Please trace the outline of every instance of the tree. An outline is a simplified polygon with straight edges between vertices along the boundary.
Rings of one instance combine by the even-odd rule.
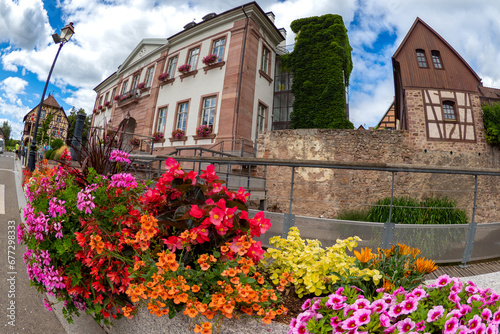
[[[353,128],[353,124],[346,118],[346,88],[349,83],[349,77],[352,70],[351,49],[348,39],[347,32],[341,16],[330,14],[321,16],[299,19],[292,22],[291,29],[297,34],[294,51],[287,55],[283,56],[284,69],[293,72],[292,92],[294,96],[293,111],[291,115],[291,128]]]
[[[1,129],[5,137],[5,142],[8,143],[10,138],[10,134],[12,130],[11,126],[9,125],[8,121],[4,121],[2,125]]]
[[[77,110],[74,106],[69,113],[68,118],[69,126],[68,130],[67,143],[70,144],[72,140],[78,114],[86,115],[86,117],[84,121],[84,124],[82,136],[82,145],[86,145],[88,138],[88,136],[92,119],[92,115],[87,115],[84,109],[81,108]]]
[[[485,138],[488,143],[495,146],[500,146],[500,103],[497,103],[493,105],[485,105],[482,107],[483,113],[483,120],[485,131]]]
[[[36,140],[38,145],[43,145],[49,143],[50,139],[50,125],[55,115],[51,113],[47,113],[46,116],[41,125],[39,125],[37,136]]]

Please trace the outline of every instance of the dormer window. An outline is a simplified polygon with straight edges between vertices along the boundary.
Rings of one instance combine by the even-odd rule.
[[[456,104],[452,101],[443,101],[443,114],[444,120],[456,120],[455,109],[454,105]]]
[[[436,50],[432,50],[431,53],[433,63],[434,67],[434,68],[438,69],[442,69],[443,68],[440,56],[440,52]]]
[[[417,59],[419,67],[423,68],[427,68],[427,63],[424,50],[421,49],[417,49],[416,52]]]

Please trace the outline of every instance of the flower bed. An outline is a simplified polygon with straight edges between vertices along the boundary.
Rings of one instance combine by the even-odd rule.
[[[41,292],[45,292],[64,305],[63,309],[68,321],[84,312],[100,323],[115,322],[116,327],[106,327],[109,333],[143,332],[147,326],[169,327],[174,332],[186,332],[186,327],[197,333],[227,332],[240,333],[256,332],[285,333],[347,333],[452,332],[468,328],[493,332],[500,322],[500,295],[445,276],[429,287],[423,286],[423,275],[436,269],[434,263],[419,256],[419,251],[402,244],[375,253],[365,248],[349,256],[346,251],[355,249],[360,238],[351,237],[323,250],[319,241],[301,239],[299,230],[293,227],[286,239],[277,237],[270,240],[274,248],[264,252],[261,242],[254,241],[271,227],[263,212],[249,218],[246,204],[249,194],[242,188],[236,192],[228,190],[211,164],[200,174],[182,170],[179,163],[170,157],[166,162],[166,170],[153,187],[122,171],[131,162],[127,153],[114,149],[107,158],[114,171],[101,176],[92,167],[84,172],[71,168],[67,162],[52,168],[42,165],[32,174],[26,172],[24,187],[28,201],[24,214],[27,226],[18,229],[19,241],[28,245],[24,257],[32,284]],[[283,296],[296,294],[307,300],[289,327],[275,323],[270,327],[262,327],[288,312],[282,302]],[[71,155],[63,154],[62,161],[70,161]],[[45,301],[46,307],[50,309],[53,302]],[[247,321],[239,326],[232,321]]]

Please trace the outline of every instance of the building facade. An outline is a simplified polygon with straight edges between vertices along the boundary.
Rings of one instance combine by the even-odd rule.
[[[50,118],[50,122],[48,125],[47,135],[49,136],[47,143],[54,139],[61,139],[66,142],[68,134],[69,122],[66,114],[63,108],[58,103],[52,95],[49,95],[47,99],[45,99],[42,105],[38,129],[40,130],[45,122]],[[28,146],[32,141],[38,109],[39,109],[39,105],[37,105],[24,116],[23,121],[25,125],[23,130],[22,141],[25,146]]]
[[[271,129],[274,88],[274,72],[277,47],[285,42],[284,31],[276,28],[273,13],[264,13],[256,3],[252,2],[220,14],[210,13],[199,23],[192,22],[186,25],[182,31],[166,39],[144,39],[133,51],[116,72],[96,87],[97,96],[91,126],[116,128],[121,124],[129,136],[152,136],[156,133],[163,133],[164,139],[156,142],[153,149],[157,155],[171,152],[175,149],[198,146],[209,148],[222,142],[228,143],[225,148],[253,154],[255,145],[261,132]],[[210,127],[210,134],[200,135],[197,130],[201,126]],[[212,62],[206,60],[211,54]]]

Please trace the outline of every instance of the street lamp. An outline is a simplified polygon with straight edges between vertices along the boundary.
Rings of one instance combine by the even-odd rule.
[[[36,140],[38,129],[39,122],[40,118],[41,109],[43,105],[45,95],[50,78],[55,64],[62,47],[66,42],[68,42],[74,33],[74,28],[72,22],[71,22],[63,28],[60,35],[56,34],[53,34],[52,37],[55,43],[60,45],[50,70],[43,92],[39,106],[37,110],[37,117],[36,117],[34,133],[30,148],[29,160],[28,165],[29,169],[33,172],[35,168],[36,148]]]

